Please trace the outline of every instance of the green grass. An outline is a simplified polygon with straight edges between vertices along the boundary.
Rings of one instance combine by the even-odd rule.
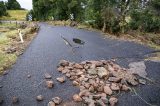
[[[0,20],[14,20],[25,21],[26,19],[26,14],[29,12],[26,10],[9,10],[7,11],[8,15],[9,16],[4,16],[0,18]]]

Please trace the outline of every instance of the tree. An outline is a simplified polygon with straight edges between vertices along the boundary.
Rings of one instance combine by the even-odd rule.
[[[8,2],[6,4],[8,10],[17,10],[21,9],[21,7],[19,3],[15,0],[8,0]]]
[[[6,7],[3,1],[0,1],[0,17],[6,15],[7,15],[6,8]]]

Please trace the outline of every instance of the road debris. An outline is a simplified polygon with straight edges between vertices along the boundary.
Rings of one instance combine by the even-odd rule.
[[[117,105],[118,99],[115,95],[117,95],[121,92],[119,91],[131,91],[131,87],[133,87],[139,84],[140,83],[145,83],[145,80],[142,81],[140,78],[140,80],[136,77],[135,73],[133,73],[128,69],[121,67],[113,62],[113,61],[104,60],[96,61],[84,61],[80,63],[70,62],[65,60],[61,60],[57,68],[58,71],[66,75],[69,79],[73,81],[73,86],[78,86],[80,90],[79,94],[77,94],[73,95],[73,99],[75,102],[79,102],[82,101],[88,105],[90,106],[94,106],[99,105],[104,106],[106,105],[115,106],[116,103]],[[132,65],[130,65],[132,68],[129,69],[133,69],[133,68]]]
[[[43,101],[44,99],[45,98],[41,95],[38,95],[36,98],[37,101]]]

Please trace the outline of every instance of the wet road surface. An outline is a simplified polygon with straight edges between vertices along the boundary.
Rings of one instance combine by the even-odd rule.
[[[68,81],[63,84],[59,84],[55,79],[60,76],[64,76],[56,70],[59,60],[63,59],[76,62],[80,62],[86,60],[93,60],[110,59],[116,57],[124,57],[117,60],[117,63],[127,68],[130,62],[141,61],[145,58],[141,55],[154,50],[148,47],[137,44],[132,42],[122,41],[113,40],[108,38],[104,39],[104,36],[97,32],[80,29],[76,29],[68,27],[57,26],[53,27],[43,23],[40,23],[40,30],[36,37],[29,46],[24,53],[24,54],[19,57],[15,65],[10,69],[8,74],[0,78],[0,84],[4,86],[0,90],[0,95],[4,100],[3,106],[12,106],[12,104],[11,100],[13,96],[19,97],[20,101],[19,104],[15,104],[14,106],[47,106],[47,104],[52,97],[58,96],[64,99],[62,101],[67,101],[71,100],[73,94],[79,92],[78,88],[72,86],[72,82]],[[136,89],[140,96],[150,103],[155,105],[160,106],[160,63],[156,62],[147,61],[145,62],[147,69],[148,77],[153,78],[158,82],[156,85],[151,84],[143,86],[139,85]],[[147,106],[147,104],[141,100],[136,96],[130,93],[122,93],[119,98],[118,106]],[[50,73],[55,84],[54,89],[48,89],[45,87],[44,76],[45,73]],[[73,42],[73,38],[78,38],[84,41],[84,45],[79,45]],[[72,45],[76,47],[73,51],[69,45],[66,45],[61,36],[67,39]],[[36,96],[40,94],[44,96],[44,101],[40,102],[35,101]],[[31,75],[31,78],[27,79],[27,75]]]

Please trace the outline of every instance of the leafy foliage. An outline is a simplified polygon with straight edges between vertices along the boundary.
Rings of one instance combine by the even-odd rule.
[[[6,15],[7,15],[6,8],[6,7],[3,1],[0,1],[0,17]]]

